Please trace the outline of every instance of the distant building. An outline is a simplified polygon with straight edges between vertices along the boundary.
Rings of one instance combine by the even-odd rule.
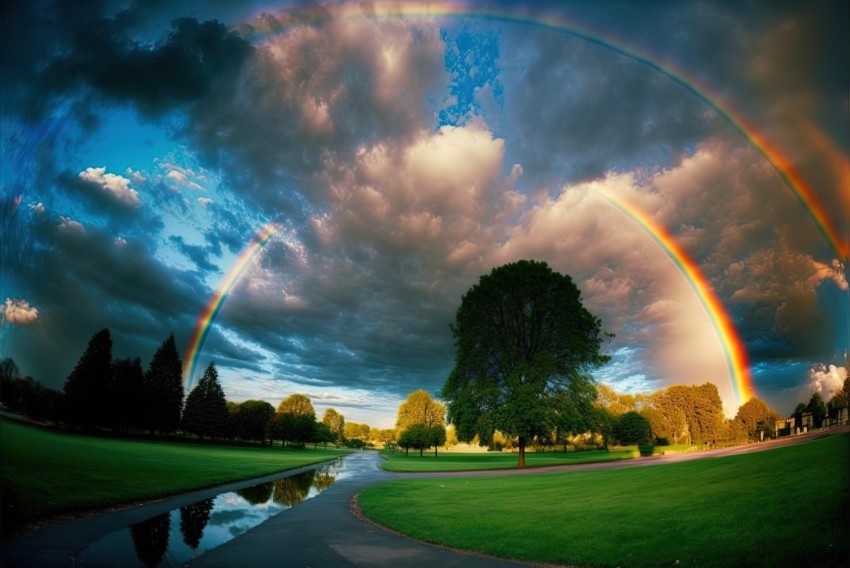
[[[809,411],[805,411],[802,413],[802,417],[800,426],[803,432],[806,432],[814,428],[813,413]]]

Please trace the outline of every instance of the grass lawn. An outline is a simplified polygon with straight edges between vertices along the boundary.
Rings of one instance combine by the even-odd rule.
[[[50,431],[6,420],[0,420],[0,488],[2,492],[4,533],[9,527],[7,523],[19,524],[45,515],[96,508],[154,498],[200,488],[263,475],[335,458],[345,454],[339,450],[283,450],[279,448],[237,447],[101,438]]]
[[[846,566],[848,555],[848,434],[843,434],[804,443],[755,453],[647,467],[523,476],[402,480],[367,488],[358,496],[362,512],[379,523],[422,540],[497,556],[539,562],[586,566],[820,566]]]
[[[518,454],[497,452],[472,452],[468,453],[442,452],[435,458],[433,451],[427,452],[420,458],[418,451],[411,451],[407,457],[403,451],[394,453],[381,452],[387,459],[380,465],[385,470],[397,472],[428,472],[469,471],[516,468],[518,463]],[[628,448],[609,451],[591,450],[565,453],[555,452],[538,453],[526,452],[526,467],[537,467],[610,461],[615,461],[637,457],[638,453],[636,448]]]

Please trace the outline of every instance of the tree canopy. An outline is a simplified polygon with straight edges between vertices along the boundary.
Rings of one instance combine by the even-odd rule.
[[[569,276],[556,273],[544,262],[522,260],[496,268],[486,275],[464,295],[451,328],[455,342],[455,365],[442,389],[442,398],[447,402],[449,422],[455,424],[459,440],[470,442],[475,435],[486,441],[496,429],[518,438],[520,468],[525,466],[525,446],[535,435],[549,435],[557,426],[560,405],[569,399],[568,393],[585,389],[594,382],[588,372],[607,362],[609,357],[600,353],[602,339],[601,322],[582,305],[580,292]]]
[[[213,438],[226,436],[229,432],[229,413],[224,393],[218,379],[218,374],[213,363],[210,363],[202,378],[187,397],[183,417],[183,424],[184,430],[195,434],[202,438],[208,436]]]
[[[112,381],[112,339],[108,329],[103,329],[92,336],[85,351],[66,381],[64,387],[67,417],[71,424],[88,428],[105,425],[108,419]]]
[[[775,428],[775,422],[782,417],[775,411],[763,400],[756,398],[752,398],[740,406],[736,415],[735,420],[741,424],[749,439],[753,439],[758,438],[758,431],[774,432]]]
[[[405,401],[399,406],[396,424],[396,428],[400,430],[404,430],[416,424],[422,424],[430,428],[431,427],[444,424],[445,410],[444,406],[440,402],[433,400],[427,391],[421,389],[410,393]]]
[[[327,408],[322,418],[322,423],[326,426],[333,436],[332,442],[338,447],[342,445],[345,435],[345,421],[344,416],[332,408]]]
[[[154,354],[149,369],[145,375],[144,396],[143,402],[148,420],[147,428],[161,432],[173,432],[180,426],[184,397],[184,388],[182,378],[182,362],[172,333],[161,345]]]

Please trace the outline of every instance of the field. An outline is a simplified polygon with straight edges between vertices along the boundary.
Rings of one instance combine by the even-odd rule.
[[[473,471],[517,468],[519,454],[498,452],[474,452],[468,453],[442,452],[435,457],[433,451],[427,452],[420,458],[418,451],[411,451],[407,457],[403,451],[394,453],[382,452],[386,459],[381,467],[386,470],[396,472],[426,472]],[[637,448],[628,448],[609,451],[591,450],[565,453],[559,452],[548,452],[544,453],[526,452],[527,467],[537,467],[610,461],[616,461],[638,457]]]
[[[260,476],[336,458],[345,453],[337,450],[283,450],[279,448],[237,447],[101,438],[49,431],[6,420],[0,420],[0,488],[2,492],[4,533],[11,528],[9,524],[20,524],[46,515],[97,508],[149,499],[248,478]]]
[[[396,531],[430,542],[496,556],[537,562],[587,566],[846,566],[848,552],[848,434],[843,434],[809,442],[755,453],[648,467],[522,476],[401,480],[368,488],[359,495],[359,506],[369,518]]]

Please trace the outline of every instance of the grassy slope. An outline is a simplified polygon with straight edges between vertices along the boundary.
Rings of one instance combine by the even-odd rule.
[[[23,522],[43,515],[94,508],[148,499],[213,485],[264,475],[338,457],[343,453],[335,450],[286,450],[267,448],[230,447],[101,438],[54,432],[4,420],[0,424],[0,475],[4,515],[10,512],[8,505],[13,504],[13,517],[16,522]]]
[[[758,453],[641,468],[493,478],[463,478],[397,481],[365,489],[359,497],[359,505],[367,516],[400,532],[435,543],[504,557],[563,564],[597,566],[845,566],[848,555],[848,434]]]
[[[453,471],[470,471],[517,468],[518,455],[514,453],[487,452],[467,453],[441,452],[435,459],[433,451],[427,452],[420,458],[418,451],[411,451],[407,457],[403,452],[383,453],[388,459],[380,466],[385,470],[399,472]],[[538,453],[526,453],[527,467],[533,467],[611,461],[630,459],[638,455],[636,450],[629,449],[607,451],[586,451],[563,453],[554,452]]]

